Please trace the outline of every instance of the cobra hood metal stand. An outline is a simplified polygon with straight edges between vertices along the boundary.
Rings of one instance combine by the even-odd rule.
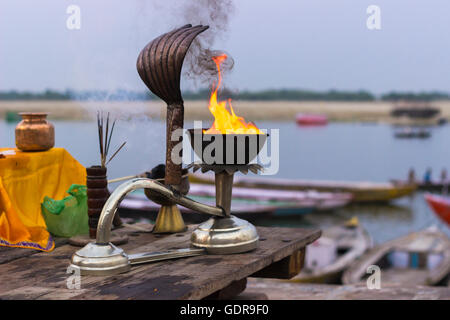
[[[173,134],[178,130],[182,130],[184,123],[184,105],[180,88],[180,81],[183,62],[190,45],[197,36],[210,27],[201,25],[195,26],[189,24],[180,28],[173,30],[158,37],[150,42],[140,53],[137,60],[137,70],[139,75],[150,91],[167,103],[166,124],[166,162],[164,184],[177,187],[182,183],[182,164],[172,161],[172,151],[176,145],[182,142],[182,137],[178,140],[172,138]],[[186,227],[182,218],[180,211],[174,203],[168,202],[166,203],[161,203],[161,208],[158,214],[157,221],[153,230],[154,233],[173,233],[185,231]]]

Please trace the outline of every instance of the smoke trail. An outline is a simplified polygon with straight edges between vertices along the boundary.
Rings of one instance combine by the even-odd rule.
[[[221,69],[224,75],[234,67],[234,61],[230,54],[222,50],[215,50],[211,47],[219,40],[224,40],[228,32],[229,22],[235,10],[234,4],[232,0],[184,0],[178,1],[176,6],[168,5],[166,1],[153,3],[156,10],[165,11],[172,15],[174,21],[169,25],[173,28],[189,23],[193,25],[208,25],[209,29],[194,40],[185,58],[183,70],[184,75],[193,80],[195,85],[199,82],[202,83],[210,82],[216,79],[217,73],[216,66],[211,57],[225,52],[229,58],[221,65]]]

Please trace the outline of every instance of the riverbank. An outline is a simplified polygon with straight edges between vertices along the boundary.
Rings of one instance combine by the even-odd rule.
[[[393,106],[391,102],[344,102],[322,101],[234,101],[233,106],[237,114],[244,117],[248,120],[257,121],[262,120],[293,121],[297,113],[317,113],[327,115],[330,121],[359,122],[391,122],[390,112]],[[158,101],[95,102],[77,101],[0,101],[0,117],[4,119],[6,112],[41,111],[50,112],[49,119],[72,120],[93,120],[98,110],[110,111],[121,118],[136,117],[165,118],[165,103]],[[185,120],[211,120],[212,117],[207,107],[207,101],[185,101]],[[441,109],[441,116],[450,119],[450,101],[437,101],[432,105]]]

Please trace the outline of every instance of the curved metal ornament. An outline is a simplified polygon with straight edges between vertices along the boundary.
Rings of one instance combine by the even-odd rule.
[[[141,52],[137,60],[137,69],[140,76],[143,81],[150,90],[152,92],[167,103],[166,130],[166,163],[165,184],[170,185],[179,185],[181,182],[181,174],[182,168],[181,163],[176,165],[172,159],[172,151],[178,143],[182,143],[182,137],[177,141],[172,141],[172,134],[179,129],[183,129],[184,121],[184,109],[180,86],[181,71],[185,56],[191,44],[197,35],[198,35],[210,27],[201,25],[193,26],[189,24],[180,28],[173,30],[158,37],[149,43]]]
[[[195,26],[189,24],[180,28],[173,30],[158,37],[152,41],[141,51],[137,60],[137,69],[140,76],[143,81],[150,90],[169,105],[182,102],[180,83],[182,65],[186,54],[195,37],[210,27],[201,25]]]

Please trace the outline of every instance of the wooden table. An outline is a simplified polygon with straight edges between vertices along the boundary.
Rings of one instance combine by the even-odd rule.
[[[305,247],[321,236],[320,230],[257,227],[260,238],[259,248],[251,252],[232,255],[207,255],[134,266],[129,272],[120,275],[96,277],[92,276],[82,276],[80,288],[68,289],[67,284],[71,276],[67,271],[71,255],[79,248],[68,245],[66,239],[58,239],[55,250],[49,253],[25,249],[0,247],[0,299],[180,299],[201,299],[206,298],[221,299],[234,297],[245,290],[248,276],[287,279],[297,275],[303,264]],[[117,233],[128,234],[130,242],[121,246],[127,254],[189,247],[191,231],[197,226],[191,224],[187,232],[163,236],[145,232],[138,232],[134,229],[127,227],[116,230]],[[150,230],[151,226],[146,223],[138,226]]]

